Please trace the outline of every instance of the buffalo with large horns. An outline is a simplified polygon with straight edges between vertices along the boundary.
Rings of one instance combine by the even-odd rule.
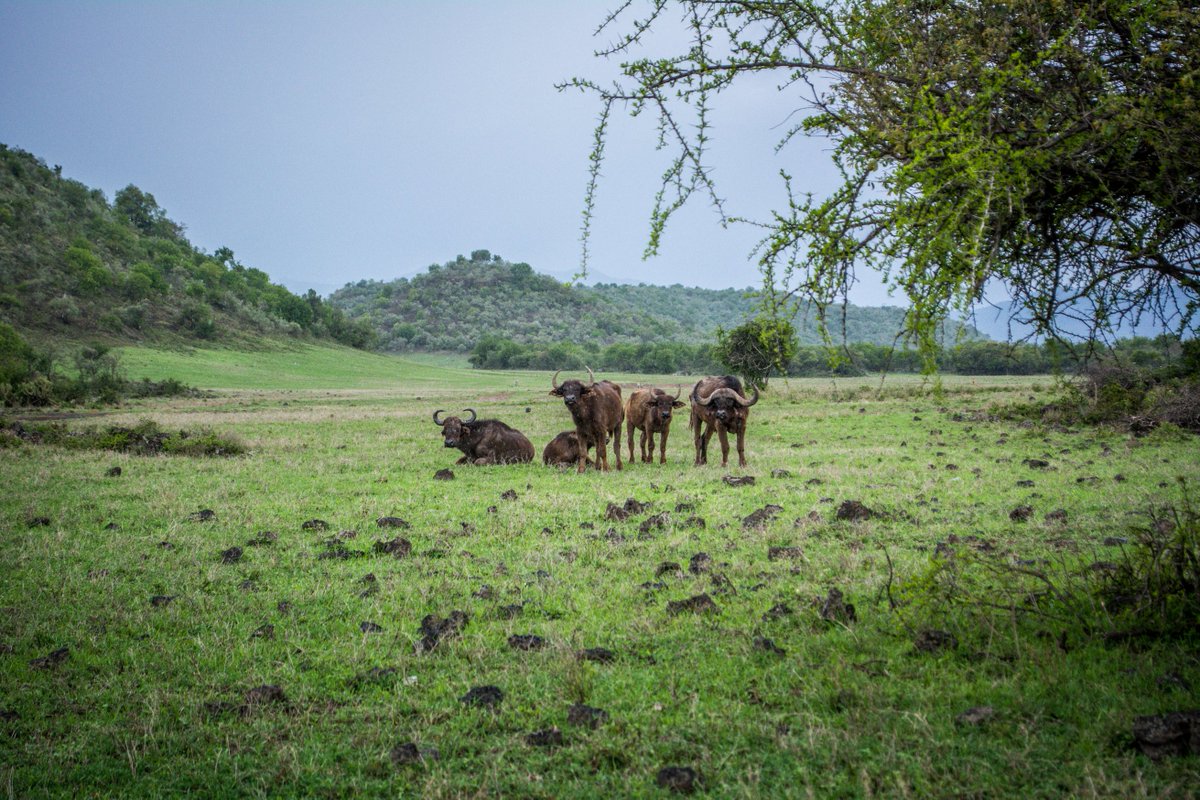
[[[588,450],[594,446],[597,452],[596,461],[602,471],[608,471],[607,442],[612,439],[617,471],[622,469],[620,446],[620,431],[624,416],[620,386],[608,380],[597,382],[591,369],[587,367],[590,379],[588,383],[573,379],[558,383],[557,378],[561,370],[556,371],[552,379],[551,395],[561,397],[572,416],[579,441],[578,472],[582,473],[585,469]]]
[[[714,431],[718,434],[722,451],[722,467],[727,465],[729,451],[728,432],[736,434],[739,466],[745,467],[744,440],[749,408],[758,401],[759,395],[756,387],[752,399],[746,399],[741,380],[732,376],[704,378],[697,382],[690,395],[691,411],[689,425],[693,430],[697,466],[707,464],[707,445]]]
[[[470,414],[470,418],[464,420],[452,415],[441,420],[442,408],[433,412],[433,421],[442,428],[444,447],[460,449],[465,454],[455,463],[482,465],[493,464],[530,463],[534,456],[534,447],[525,435],[497,419],[477,420],[475,410],[463,409]]]
[[[646,463],[653,462],[655,442],[654,437],[656,433],[661,434],[660,443],[660,463],[666,464],[665,452],[672,418],[673,409],[682,407],[686,404],[679,399],[683,389],[678,385],[674,397],[659,388],[636,389],[630,396],[626,406],[626,424],[629,458],[630,463],[635,460],[633,445],[634,431],[638,429],[641,433],[639,441],[641,460]]]

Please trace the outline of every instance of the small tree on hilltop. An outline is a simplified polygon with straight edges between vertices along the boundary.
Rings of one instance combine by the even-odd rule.
[[[757,317],[729,331],[719,328],[717,332],[717,344],[714,350],[714,356],[730,373],[743,376],[751,387],[765,390],[771,373],[785,374],[789,363],[796,353],[796,333],[790,322],[782,318]]]

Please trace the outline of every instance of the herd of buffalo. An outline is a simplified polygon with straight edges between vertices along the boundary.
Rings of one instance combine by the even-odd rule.
[[[642,462],[654,461],[655,434],[659,434],[659,461],[666,464],[666,447],[674,409],[684,407],[679,386],[673,396],[658,388],[637,388],[624,402],[621,387],[609,380],[597,381],[588,367],[589,382],[573,379],[558,383],[559,371],[553,374],[551,396],[562,397],[576,428],[558,433],[543,450],[543,464],[556,466],[575,464],[580,473],[593,461],[587,457],[593,446],[596,450],[595,466],[601,470],[609,470],[607,446],[611,439],[616,469],[621,470],[621,426],[625,423],[630,461],[634,461],[634,430],[640,431],[640,452]],[[702,378],[691,390],[689,425],[694,435],[695,465],[707,464],[707,446],[714,432],[719,436],[722,452],[722,466],[727,465],[729,450],[728,433],[735,434],[740,467],[746,467],[744,440],[749,408],[760,399],[757,390],[747,399],[740,379],[730,376]],[[471,417],[441,416],[443,409],[433,412],[433,421],[442,428],[444,445],[464,452],[457,464],[490,464],[529,463],[535,456],[534,446],[523,433],[496,419],[478,420],[474,409],[465,409]]]

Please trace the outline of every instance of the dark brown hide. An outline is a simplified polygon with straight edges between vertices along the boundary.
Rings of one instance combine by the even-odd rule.
[[[736,435],[739,466],[745,467],[744,439],[749,407],[755,404],[760,397],[756,388],[752,399],[746,399],[740,379],[732,376],[703,378],[697,383],[691,393],[691,413],[689,425],[693,430],[696,455],[695,465],[707,464],[707,445],[714,431],[718,434],[722,451],[722,467],[727,465],[729,449],[727,434],[732,431]]]
[[[636,390],[630,395],[626,408],[626,424],[629,458],[630,463],[635,460],[633,446],[634,430],[642,431],[639,443],[642,462],[653,463],[655,433],[661,433],[660,444],[660,463],[666,464],[665,452],[674,408],[681,408],[686,404],[678,399],[681,393],[681,387],[677,387],[677,391],[673,396],[658,388]]]
[[[543,452],[543,463],[548,466],[564,466],[577,464],[579,456],[579,438],[574,430],[561,432],[547,444]],[[588,458],[586,464],[594,467],[594,462]]]
[[[597,451],[596,461],[602,471],[608,471],[607,442],[612,439],[617,471],[622,469],[620,446],[620,430],[624,417],[624,412],[620,386],[608,380],[596,382],[589,367],[590,382],[586,383],[573,379],[557,384],[557,371],[553,377],[551,395],[561,397],[571,414],[576,427],[576,433],[582,445],[577,462],[579,473],[585,470],[587,451],[594,446]]]
[[[440,410],[434,412],[434,422],[442,427],[444,447],[460,449],[464,454],[455,464],[474,464],[479,465],[494,464],[527,463],[533,460],[535,450],[532,444],[525,435],[498,420],[476,420],[474,412],[468,409],[472,413],[471,419],[465,421],[455,416],[439,419]]]

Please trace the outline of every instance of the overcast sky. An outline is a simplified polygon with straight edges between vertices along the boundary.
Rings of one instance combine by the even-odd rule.
[[[210,252],[228,245],[240,260],[295,290],[329,291],[362,278],[390,280],[481,248],[560,277],[576,272],[589,149],[599,104],[589,95],[555,90],[554,84],[575,75],[611,80],[616,66],[592,56],[610,37],[593,35],[612,3],[577,0],[350,2],[74,2],[0,0],[0,141],[62,166],[64,175],[112,194],[130,182],[151,193],[194,244]],[[667,156],[655,150],[651,119],[614,118],[591,242],[593,278],[714,288],[757,286],[760,276],[749,254],[759,235],[749,227],[724,229],[702,198],[669,227],[660,256],[642,261],[649,214]],[[759,218],[784,201],[779,169],[788,170],[799,189],[823,193],[837,182],[825,141],[813,140],[776,154],[773,147],[797,106],[762,81],[722,100],[714,119],[714,175],[733,213]],[[851,298],[862,304],[900,304],[877,286],[863,286]]]

